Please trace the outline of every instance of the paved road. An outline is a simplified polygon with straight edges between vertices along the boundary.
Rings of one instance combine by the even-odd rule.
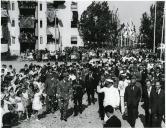
[[[35,121],[32,117],[29,121],[22,121],[20,125],[13,127],[16,128],[102,128],[102,122],[100,119],[97,110],[98,112],[98,102],[96,102],[95,105],[88,106],[83,112],[81,115],[75,117],[72,115],[69,117],[67,122],[62,122],[60,119],[60,112],[58,111],[53,114],[49,114],[45,116],[47,117],[41,118],[39,122]],[[24,67],[25,63],[29,64],[32,62],[25,61],[27,62],[13,61],[1,61],[1,65],[4,64],[8,65],[12,64],[14,68],[15,67],[17,72],[18,72],[20,68]],[[126,120],[123,120],[121,115],[119,111],[115,112],[115,113],[122,123],[122,127],[125,128],[130,128],[130,126]],[[139,117],[136,122],[136,127],[141,128],[143,128],[143,125]],[[140,115],[144,115],[144,111],[141,106],[142,103],[140,103],[139,108],[139,113]],[[86,99],[87,99],[86,95],[84,95],[83,102],[84,105],[87,106],[87,103]],[[38,62],[33,62],[33,63],[41,65],[42,64],[46,64],[46,62],[42,63],[44,62],[36,63]],[[69,106],[70,109],[73,106],[72,103]],[[97,94],[96,97],[97,99]],[[51,63],[53,63],[52,61]]]
[[[75,117],[72,115],[69,117],[67,122],[61,121],[60,118],[60,112],[58,111],[53,114],[50,114],[46,115],[46,117],[40,119],[40,121],[36,121],[32,118],[28,121],[21,122],[21,124],[17,126],[13,127],[16,128],[102,128],[102,122],[100,119],[97,110],[98,112],[98,102],[96,102],[95,105],[88,106],[83,112],[82,114]],[[116,111],[115,114],[120,119],[122,123],[122,127],[125,128],[130,128],[130,126],[127,121],[122,119],[120,112],[121,111]],[[136,122],[136,128],[143,128],[143,125],[139,117]],[[87,101],[86,103],[87,96],[85,95],[84,94],[83,103],[86,107],[87,105]],[[140,103],[139,110],[139,114],[143,114],[144,116],[144,112],[140,105],[143,103]],[[73,105],[72,102],[69,106],[70,109]]]

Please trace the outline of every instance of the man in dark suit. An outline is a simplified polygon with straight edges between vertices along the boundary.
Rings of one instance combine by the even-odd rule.
[[[109,128],[112,127],[110,128],[116,127],[120,128],[121,126],[121,121],[113,114],[114,112],[114,110],[112,106],[109,105],[105,107],[104,110],[106,114],[106,115],[108,118],[109,119],[105,122],[104,127],[105,128]]]
[[[165,108],[165,93],[163,89],[161,89],[161,86],[160,81],[156,81],[155,88],[156,86],[156,90],[152,93],[151,101],[151,105],[152,121],[152,127],[161,127],[161,123],[163,118],[164,120]]]
[[[77,116],[79,112],[81,115],[82,111],[82,100],[84,93],[85,89],[83,81],[81,77],[81,74],[77,74],[76,80],[73,81],[73,92],[74,106],[74,116]]]
[[[144,90],[142,91],[144,91],[143,94],[144,102],[145,116],[145,127],[151,127],[152,126],[152,122],[151,107],[151,102],[150,102],[152,95],[153,91],[154,91],[156,90],[152,87],[151,82],[150,80],[146,80],[146,86]]]
[[[69,100],[72,96],[72,90],[73,92],[71,82],[68,80],[69,76],[70,75],[66,72],[67,73],[63,73],[63,78],[59,83],[57,89],[57,97],[59,101],[59,105],[61,116],[61,118],[59,119],[66,121],[67,121],[67,110],[68,108]]]
[[[132,128],[133,127],[135,126],[135,122],[138,116],[138,107],[141,95],[140,87],[139,89],[136,85],[135,87],[136,81],[136,76],[132,76],[131,80],[131,84],[130,85],[126,87],[124,97],[125,105],[127,105],[128,115],[128,121]]]
[[[49,77],[48,76],[45,82],[45,91],[47,95],[46,98],[46,109],[47,113],[54,112],[56,106],[55,101],[56,101],[56,97],[57,87],[59,82],[57,78],[56,80],[53,75],[54,74],[50,74]]]
[[[88,104],[91,105],[91,101],[94,105],[95,104],[95,100],[94,96],[95,90],[94,79],[92,71],[88,71],[90,72],[86,75],[85,80],[85,82],[86,86],[85,84],[88,98]]]

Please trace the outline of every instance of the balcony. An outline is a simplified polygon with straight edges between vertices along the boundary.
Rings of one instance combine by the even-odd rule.
[[[37,2],[31,1],[18,1],[18,5],[20,9],[35,9],[37,5]]]
[[[1,1],[1,9],[5,10],[9,10],[10,8],[10,2],[8,1]]]
[[[20,16],[20,28],[35,28],[35,22],[36,20],[34,16],[30,16],[26,17],[24,16]]]
[[[26,32],[25,33],[24,31],[20,33],[19,39],[21,43],[35,43],[37,38],[37,35],[36,37],[34,33]]]

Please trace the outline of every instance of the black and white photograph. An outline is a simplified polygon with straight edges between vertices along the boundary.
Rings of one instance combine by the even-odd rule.
[[[1,0],[1,25],[0,29],[1,45],[1,64],[1,82],[0,86],[1,90],[0,96],[1,100],[0,115],[0,122],[1,128],[116,128],[165,128],[165,51],[166,47],[165,43],[166,39],[165,27],[166,11],[166,1],[129,1],[93,0],[37,0]]]

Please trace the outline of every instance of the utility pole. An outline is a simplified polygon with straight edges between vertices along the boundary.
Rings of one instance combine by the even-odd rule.
[[[155,53],[155,44],[156,46],[155,40],[156,28],[156,4],[157,6],[156,2],[154,6],[155,6],[155,13],[154,26],[154,40],[153,49],[153,53]]]

